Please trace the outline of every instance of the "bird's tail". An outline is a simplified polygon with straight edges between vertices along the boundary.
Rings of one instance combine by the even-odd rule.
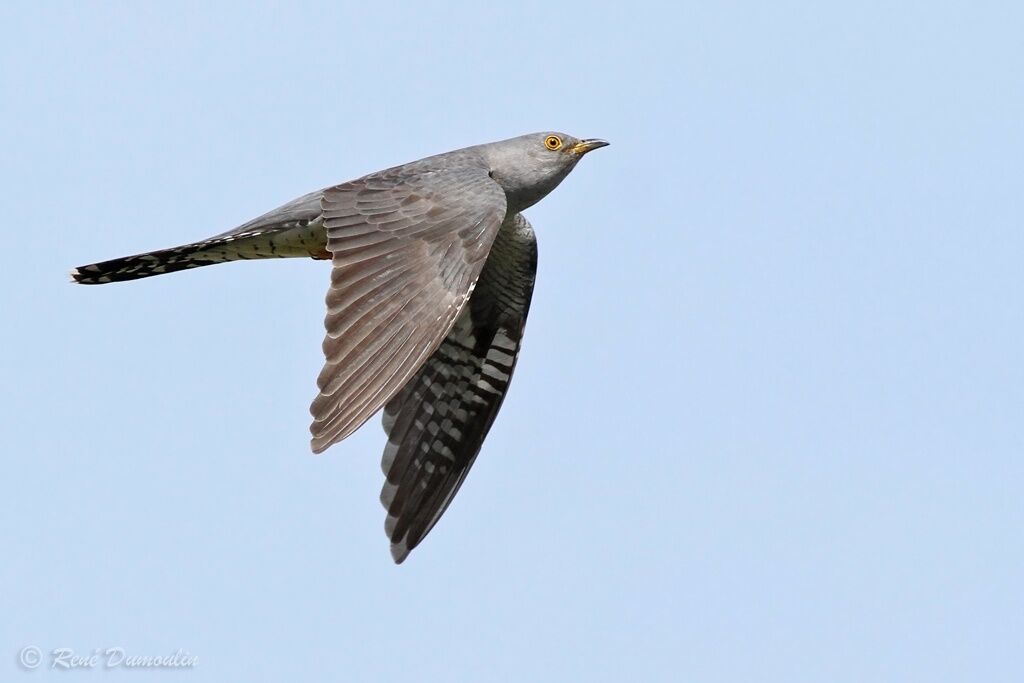
[[[303,225],[274,230],[263,230],[230,234],[176,247],[118,258],[75,268],[70,274],[72,281],[81,284],[101,284],[137,279],[230,261],[264,258],[295,257],[331,258],[326,249],[326,238],[311,225]]]
[[[177,247],[118,258],[75,268],[70,274],[72,281],[83,284],[100,284],[138,279],[231,260],[227,255],[207,252],[208,242],[198,242]]]

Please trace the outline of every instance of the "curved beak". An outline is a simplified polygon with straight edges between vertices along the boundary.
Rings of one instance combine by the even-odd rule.
[[[593,150],[603,147],[608,146],[610,143],[604,140],[594,138],[596,139],[585,139],[578,142],[570,148],[570,152],[576,155],[581,156]]]

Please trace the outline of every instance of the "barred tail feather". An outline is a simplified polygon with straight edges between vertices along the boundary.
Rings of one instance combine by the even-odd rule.
[[[209,243],[200,242],[188,245],[118,258],[76,268],[70,272],[72,281],[81,284],[101,284],[138,279],[228,261],[233,259],[223,254],[215,255],[202,253]]]
[[[186,245],[109,260],[76,268],[71,273],[71,281],[83,284],[100,284],[137,279],[230,261],[254,259],[296,257],[329,259],[330,255],[326,250],[326,236],[320,223],[301,220],[275,226],[269,229],[261,227],[253,230],[234,232]]]

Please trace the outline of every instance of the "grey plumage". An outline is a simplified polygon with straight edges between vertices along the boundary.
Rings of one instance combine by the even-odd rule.
[[[313,402],[312,449],[318,453],[349,435],[378,410],[405,383],[444,337],[470,294],[506,212],[505,196],[478,154],[437,157],[393,169],[327,190],[322,201],[329,250],[333,256],[332,284],[327,296],[327,334],[323,346],[326,362],[318,380],[320,394]],[[386,324],[387,333],[377,333]]]
[[[395,562],[401,562],[439,520],[464,480],[505,397],[518,354],[534,284],[537,254],[533,229],[520,212],[540,200],[560,183],[584,154],[608,143],[552,133],[540,133],[442,154],[372,174],[298,198],[235,229],[200,242],[84,266],[71,272],[74,282],[93,284],[135,279],[227,261],[281,257],[331,258],[332,264],[323,347],[326,362],[317,382],[320,392],[312,403],[311,448],[318,453],[348,436],[383,406],[387,442],[382,465],[387,480],[380,498],[388,512],[386,526]]]

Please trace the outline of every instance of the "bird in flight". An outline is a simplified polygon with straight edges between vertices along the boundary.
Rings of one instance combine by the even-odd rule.
[[[518,355],[535,280],[537,253],[534,230],[521,212],[548,195],[588,152],[609,144],[601,139],[579,139],[557,132],[542,132],[439,154],[307,194],[227,232],[190,244],[81,266],[70,273],[74,283],[99,284],[136,279],[229,261],[302,256],[332,261],[323,347],[326,362],[318,378],[319,393],[312,403],[311,448],[317,454],[350,435],[382,407],[387,442],[381,463],[386,479],[380,498],[387,511],[385,526],[395,563],[402,563],[439,520],[468,473],[505,397]]]

